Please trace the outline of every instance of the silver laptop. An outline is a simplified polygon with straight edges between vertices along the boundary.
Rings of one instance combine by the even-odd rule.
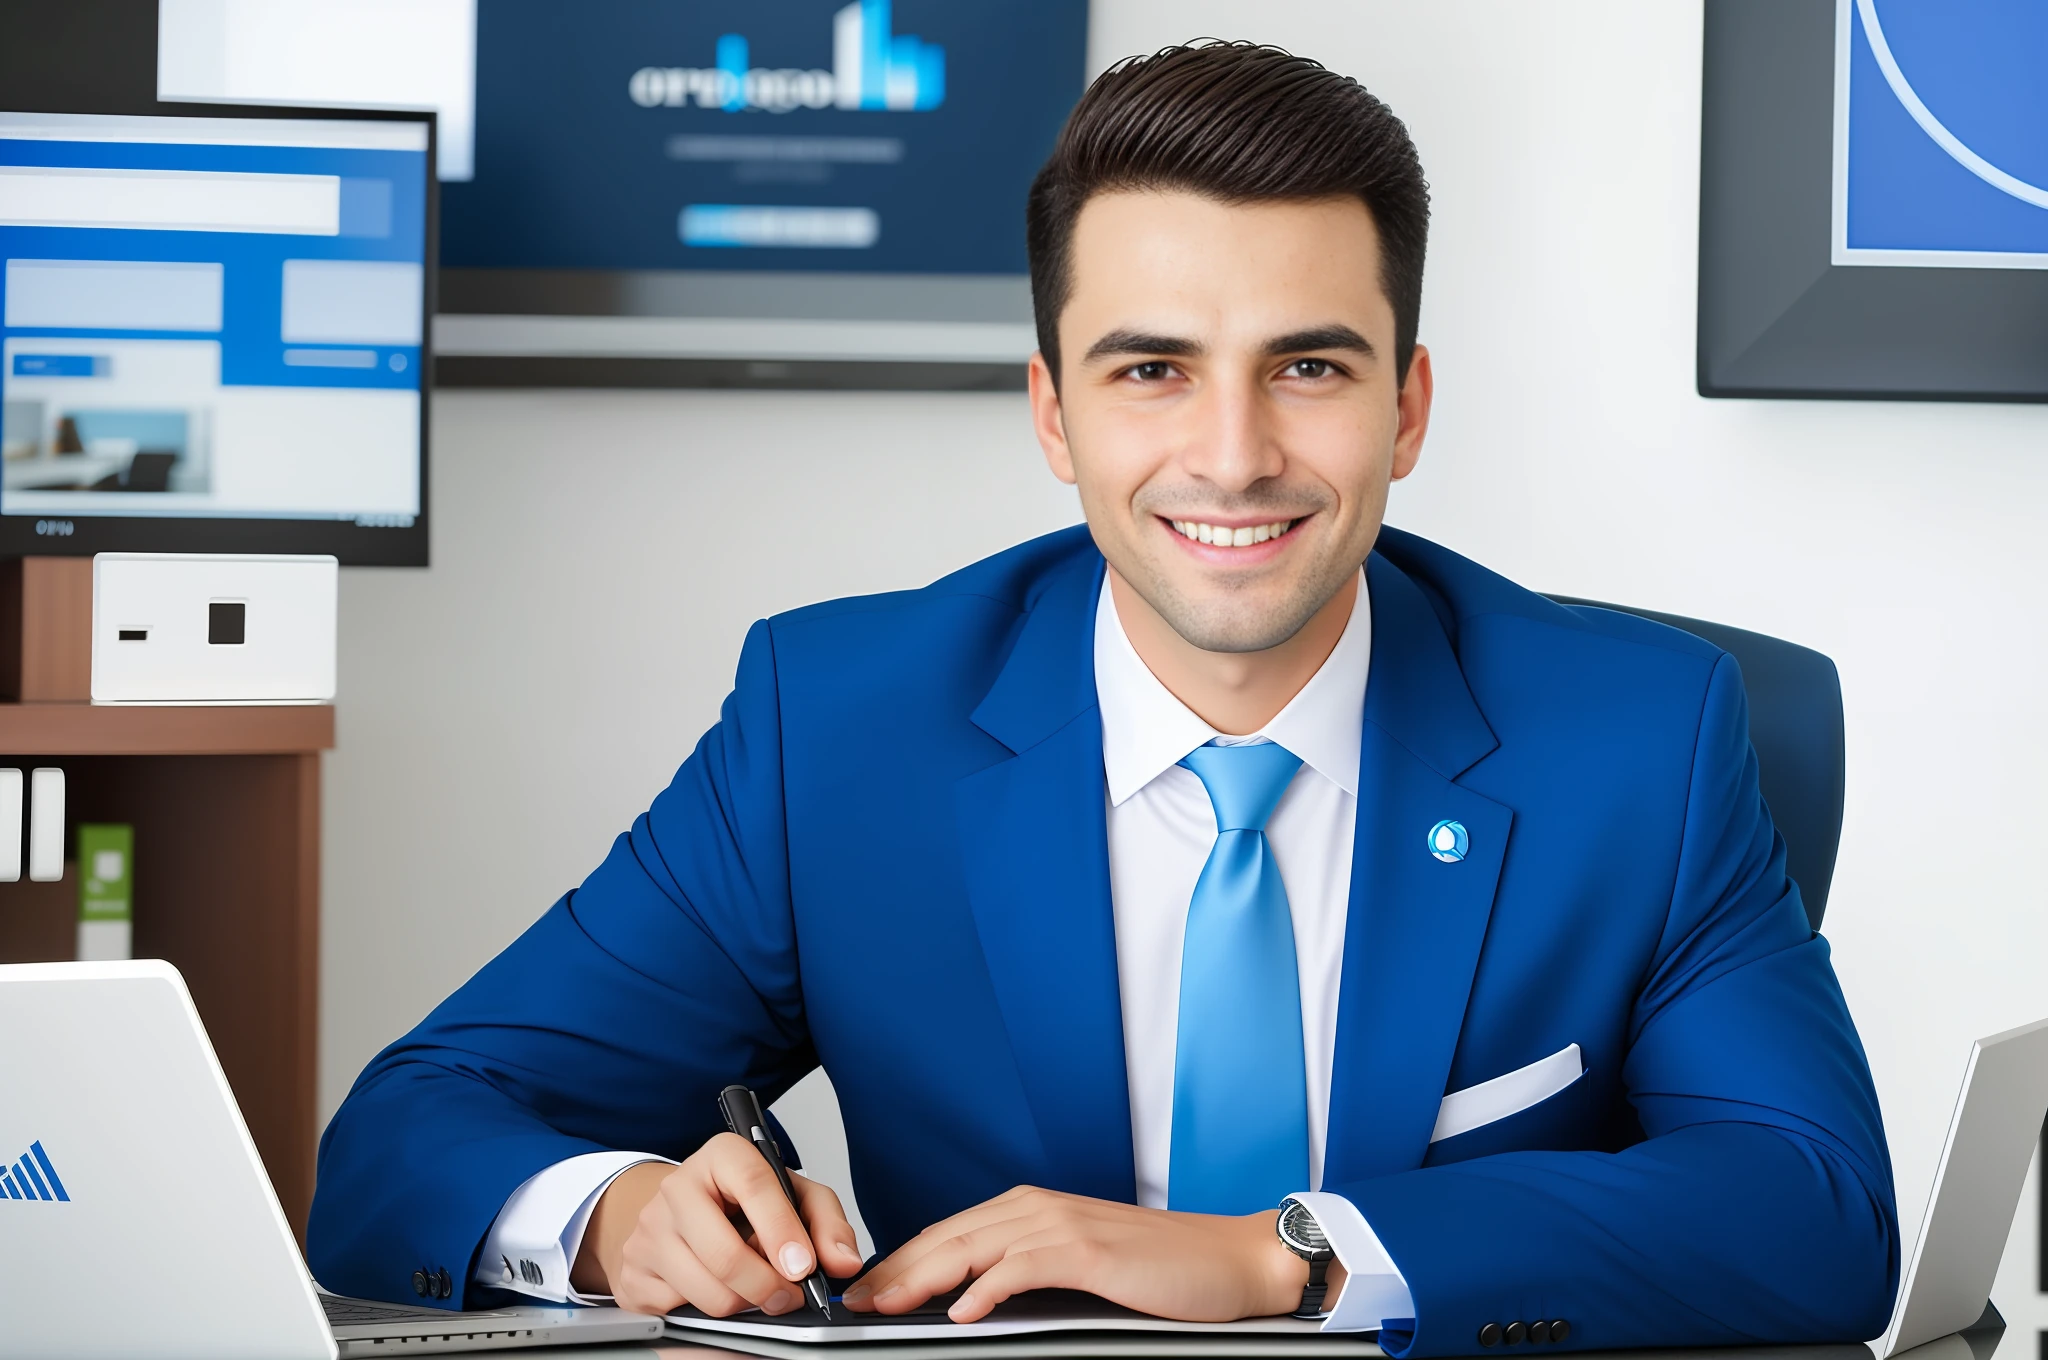
[[[661,1321],[611,1308],[523,1307],[464,1313],[338,1298],[321,1292],[310,1277],[179,973],[166,962],[0,965],[0,1157],[0,1279],[5,1282],[5,1353],[20,1360],[72,1360],[147,1352],[176,1360],[335,1360],[336,1356],[414,1354],[658,1338]]]
[[[1883,1358],[1972,1327],[1988,1310],[1990,1292],[2008,1240],[2034,1147],[2048,1115],[2048,1019],[1979,1040],[1972,1047],[1917,1240],[1903,1274],[1899,1299],[1886,1334],[1876,1345]]]

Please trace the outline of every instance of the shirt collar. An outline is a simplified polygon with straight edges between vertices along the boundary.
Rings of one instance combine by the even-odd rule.
[[[1142,662],[1121,626],[1106,574],[1098,597],[1093,650],[1108,794],[1113,807],[1121,804],[1192,751],[1221,735],[1172,694]],[[1361,576],[1352,612],[1334,651],[1291,701],[1252,738],[1224,738],[1233,742],[1265,738],[1283,746],[1348,793],[1356,797],[1365,690],[1370,666],[1371,622],[1369,593]]]

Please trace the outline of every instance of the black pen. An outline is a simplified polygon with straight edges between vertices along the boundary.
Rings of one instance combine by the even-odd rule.
[[[768,1129],[766,1115],[756,1095],[746,1086],[736,1084],[723,1088],[717,1100],[728,1130],[752,1143],[770,1165],[784,1193],[801,1221],[801,1209],[794,1186],[780,1156],[775,1140]],[[833,1319],[828,1283],[821,1264],[801,1285],[810,1304],[828,1320]],[[814,1246],[814,1260],[822,1261]]]

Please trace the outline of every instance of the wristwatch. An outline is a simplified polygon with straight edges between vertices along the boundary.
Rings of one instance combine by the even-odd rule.
[[[1310,1208],[1292,1196],[1281,1202],[1276,1228],[1279,1239],[1284,1246],[1309,1264],[1309,1278],[1294,1316],[1300,1318],[1316,1318],[1322,1315],[1327,1286],[1326,1277],[1329,1264],[1336,1256]]]

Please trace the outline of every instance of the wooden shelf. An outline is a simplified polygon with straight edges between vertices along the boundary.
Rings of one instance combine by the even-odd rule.
[[[335,743],[334,707],[328,705],[223,706],[121,706],[69,702],[0,703],[0,754],[70,756],[113,755],[233,755],[298,753],[331,749]]]
[[[167,706],[89,704],[92,561],[82,557],[0,559],[0,697],[0,766],[57,765],[66,773],[65,846],[72,846],[79,822],[126,822],[135,832],[133,947],[136,957],[169,959],[182,972],[286,1214],[301,1236],[312,1194],[315,1159],[318,1002],[320,753],[335,744],[335,712],[331,705]],[[75,950],[76,868],[65,882],[0,884],[0,962],[69,958]]]

